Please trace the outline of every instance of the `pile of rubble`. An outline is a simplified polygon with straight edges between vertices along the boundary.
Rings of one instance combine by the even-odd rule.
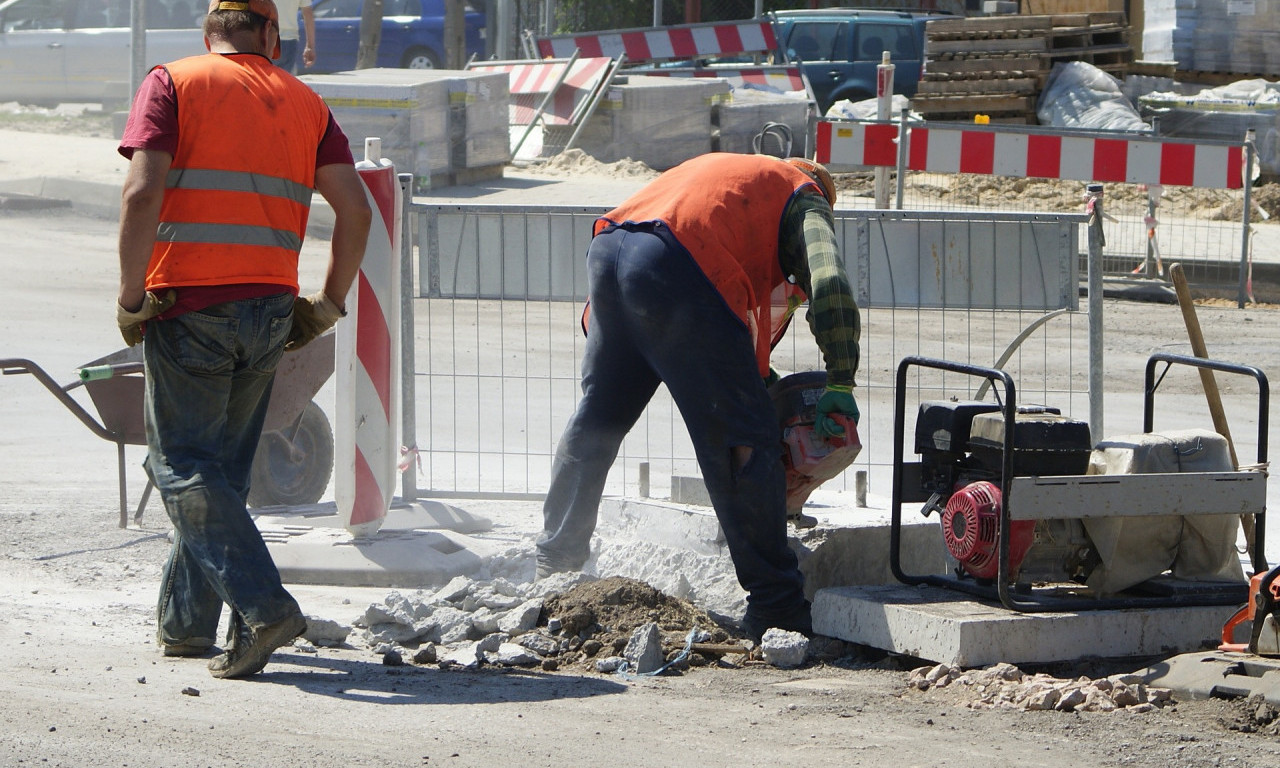
[[[907,687],[922,691],[939,691],[945,689],[964,700],[965,706],[976,709],[1054,710],[1068,712],[1107,712],[1122,710],[1137,713],[1150,711],[1172,702],[1172,693],[1169,689],[1147,687],[1140,676],[1129,674],[1117,675],[1096,679],[1086,677],[1063,679],[1046,674],[1024,674],[1016,665],[1000,663],[980,670],[963,671],[956,667],[944,664],[917,668],[910,673]]]
[[[316,645],[363,644],[382,656],[385,665],[432,664],[468,670],[485,664],[510,667],[538,667],[550,671],[573,665],[606,673],[621,671],[646,675],[704,665],[739,666],[759,658],[776,666],[797,666],[805,661],[808,645],[803,636],[775,632],[760,649],[688,601],[666,595],[644,582],[621,577],[599,579],[578,572],[522,584],[500,577],[482,581],[459,576],[434,592],[389,592],[382,602],[371,604],[349,627],[310,618],[306,641]]]

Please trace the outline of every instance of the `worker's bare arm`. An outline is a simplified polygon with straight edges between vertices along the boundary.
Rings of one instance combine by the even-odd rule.
[[[331,254],[324,287],[325,294],[340,307],[344,306],[347,292],[358,273],[365,249],[372,216],[372,212],[367,201],[363,184],[353,166],[342,164],[332,164],[319,167],[316,173],[316,187],[334,211],[335,223],[331,244]]]

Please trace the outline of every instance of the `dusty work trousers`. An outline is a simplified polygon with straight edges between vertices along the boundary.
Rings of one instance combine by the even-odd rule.
[[[242,623],[254,627],[276,622],[300,611],[297,603],[281,584],[279,573],[246,507],[250,470],[268,406],[274,373],[291,327],[293,295],[285,294],[225,303],[167,320],[149,322],[144,343],[145,381],[144,413],[148,443],[147,470],[161,496],[175,532],[157,606],[158,640],[164,644],[206,645],[213,643],[223,602],[231,607],[233,630]]]
[[[759,373],[750,334],[691,257],[664,229],[615,229],[593,238],[587,258],[591,317],[582,367],[582,397],[558,445],[537,554],[540,568],[551,571],[580,569],[587,560],[606,477],[623,440],[661,383],[667,386],[689,431],[702,473],[742,587],[748,592],[747,616],[765,619],[807,613],[797,559],[786,543],[785,479],[780,457],[780,432],[774,407]],[[750,448],[750,459],[738,467],[732,454],[735,447]]]

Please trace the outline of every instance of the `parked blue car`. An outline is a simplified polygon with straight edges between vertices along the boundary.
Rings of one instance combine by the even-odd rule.
[[[445,0],[383,0],[383,21],[377,61],[377,67],[424,69],[441,68],[446,60],[444,40]],[[299,66],[300,73],[323,73],[355,69],[360,33],[362,0],[317,0],[313,4],[317,58],[314,66],[304,70]],[[467,56],[475,55],[481,57],[485,55],[485,14],[469,7],[465,14],[465,35]],[[305,27],[300,23],[300,34],[305,45]]]

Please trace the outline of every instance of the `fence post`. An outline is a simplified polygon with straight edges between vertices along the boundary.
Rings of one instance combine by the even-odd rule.
[[[1105,238],[1103,231],[1103,184],[1089,184],[1087,188],[1088,238],[1088,267],[1087,272],[1088,290],[1089,348],[1089,393],[1091,442],[1096,443],[1105,434],[1103,416],[1104,411],[1103,392],[1104,367],[1103,352],[1103,314],[1102,263]]]
[[[414,266],[412,255],[412,200],[413,174],[402,173],[397,175],[402,192],[401,263],[401,331],[400,336],[401,376],[402,456],[401,496],[403,501],[411,502],[417,499],[416,476],[419,450],[416,444],[415,373],[415,357],[413,301],[417,293],[413,278]]]
[[[908,154],[909,132],[908,120],[910,108],[903,108],[900,113],[897,154],[896,161],[896,193],[895,208],[899,210],[903,210],[905,175]]]
[[[1255,129],[1247,129],[1245,136],[1245,164],[1243,180],[1243,205],[1240,264],[1238,295],[1238,308],[1244,308],[1248,289],[1248,279],[1251,226],[1251,211],[1252,205],[1251,194],[1252,180],[1255,158]]]

